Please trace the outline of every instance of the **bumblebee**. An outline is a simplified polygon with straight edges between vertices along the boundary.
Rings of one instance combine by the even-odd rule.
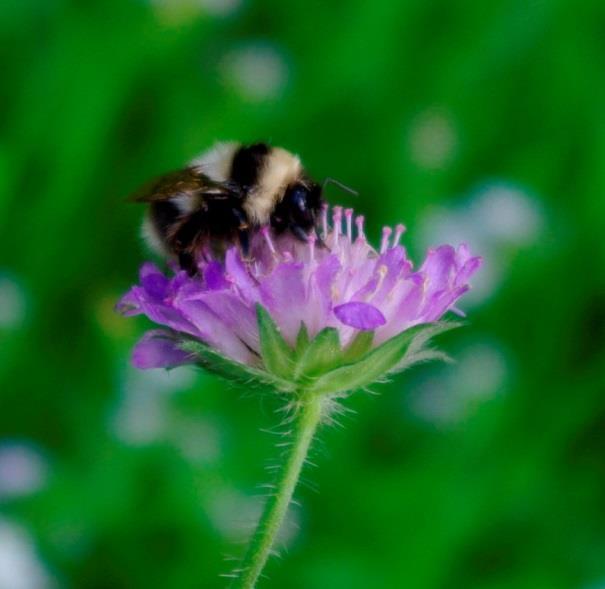
[[[298,156],[284,149],[263,143],[244,145],[237,143],[219,143],[193,161],[185,168],[160,177],[134,195],[134,200],[149,204],[143,227],[143,235],[151,249],[162,255],[177,259],[181,267],[191,274],[195,274],[197,270],[196,260],[209,248],[224,248],[227,243],[239,243],[244,255],[248,256],[251,233],[264,225],[270,225],[276,233],[290,232],[299,240],[306,241],[310,232],[314,230],[323,202],[322,187],[307,175]]]

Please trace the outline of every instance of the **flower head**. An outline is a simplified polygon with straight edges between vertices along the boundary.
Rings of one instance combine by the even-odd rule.
[[[354,216],[352,209],[332,208],[330,224],[328,208],[323,210],[320,239],[312,235],[305,244],[288,235],[275,236],[265,227],[252,238],[250,260],[244,259],[236,246],[227,250],[224,259],[211,257],[198,261],[199,273],[192,277],[174,267],[168,277],[150,262],[141,266],[140,281],[120,301],[117,308],[125,315],[143,314],[164,328],[148,331],[134,349],[133,362],[138,368],[167,367],[196,362],[225,375],[260,379],[286,391],[316,384],[333,372],[356,366],[348,372],[364,371],[374,379],[428,356],[421,346],[434,334],[452,326],[437,322],[449,310],[459,313],[453,305],[469,288],[469,280],[481,264],[481,258],[473,257],[465,244],[455,249],[447,244],[430,250],[423,264],[415,270],[400,242],[405,227],[384,227],[378,251],[366,241],[363,216]],[[346,379],[318,388],[336,392],[369,384],[365,378]],[[372,370],[358,363],[371,362]]]

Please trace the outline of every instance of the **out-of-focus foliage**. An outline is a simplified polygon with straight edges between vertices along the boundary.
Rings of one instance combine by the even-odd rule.
[[[123,197],[152,175],[177,167],[217,139],[268,139],[300,153],[315,177],[332,176],[361,191],[357,200],[330,187],[329,196],[365,212],[374,238],[383,223],[406,222],[409,230],[405,243],[417,260],[428,244],[465,238],[487,261],[467,306],[471,326],[441,340],[458,362],[455,366],[424,366],[377,388],[380,397],[358,394],[346,401],[353,413],[340,417],[345,428],[324,430],[290,521],[283,534],[288,558],[270,562],[263,588],[373,588],[590,589],[605,584],[605,251],[603,240],[605,209],[605,6],[601,1],[405,1],[103,0],[4,0],[0,5],[0,586],[4,589],[84,588],[220,588],[255,517],[275,442],[279,405],[270,398],[248,395],[198,371],[137,372],[128,366],[129,349],[147,324],[116,316],[112,305],[133,279],[144,254],[137,233],[142,211]]]

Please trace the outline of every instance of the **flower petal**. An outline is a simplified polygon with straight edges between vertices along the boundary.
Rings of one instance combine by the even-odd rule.
[[[233,247],[226,252],[225,261],[226,279],[233,283],[242,297],[252,304],[258,302],[259,297],[257,288],[257,284],[250,274],[249,269],[243,261],[237,249]]]
[[[424,273],[427,279],[427,289],[429,294],[448,287],[450,283],[452,275],[456,268],[456,253],[453,247],[448,245],[443,245],[429,252],[425,261],[420,270]]]
[[[290,344],[294,344],[299,330],[301,321],[304,317],[303,312],[306,300],[306,289],[303,279],[302,264],[285,263],[278,266],[260,285],[261,302],[268,310],[279,328],[284,339]]]
[[[205,285],[208,290],[223,290],[229,288],[230,284],[226,279],[223,265],[215,260],[207,264],[203,271]]]
[[[116,302],[115,310],[125,316],[131,316],[138,315],[142,313],[139,306],[137,293],[137,289],[141,288],[138,286],[134,286],[129,290]]]
[[[480,257],[470,257],[464,264],[458,273],[456,277],[456,286],[464,285],[481,266],[484,260]]]
[[[141,369],[162,368],[167,368],[192,363],[191,355],[179,349],[171,333],[164,330],[152,330],[145,333],[135,346],[132,353],[132,362],[135,367]]]
[[[360,330],[372,330],[385,324],[386,320],[384,316],[378,308],[369,304],[361,302],[350,302],[338,306],[334,308],[334,313],[339,320],[344,324]]]
[[[149,298],[159,301],[161,301],[167,294],[170,282],[166,276],[159,270],[155,264],[147,262],[140,268],[140,281],[141,285],[145,290]]]
[[[307,325],[310,335],[314,336],[322,329],[328,325],[332,316],[332,309],[333,303],[332,299],[334,282],[341,269],[341,265],[337,257],[333,255],[327,255],[310,274],[308,281],[307,304],[305,310],[305,316],[300,319]]]
[[[178,300],[175,304],[184,317],[195,326],[199,332],[201,340],[213,346],[228,356],[242,363],[253,364],[253,354],[232,329],[215,314],[204,302],[195,300]]]
[[[212,291],[198,294],[196,299],[204,302],[213,313],[218,317],[250,348],[256,351],[260,350],[258,325],[256,315],[255,308],[248,305],[236,294],[230,291]]]

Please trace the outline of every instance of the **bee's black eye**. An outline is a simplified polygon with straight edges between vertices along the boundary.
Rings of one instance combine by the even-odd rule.
[[[295,227],[307,233],[314,226],[316,217],[320,203],[320,189],[313,184],[310,186],[300,183],[296,183],[288,187],[283,198],[276,207],[272,216],[272,225],[278,230],[284,230],[289,227],[293,229]]]
[[[297,208],[301,213],[307,210],[308,191],[305,187],[297,186],[290,192],[289,199],[293,207]]]

